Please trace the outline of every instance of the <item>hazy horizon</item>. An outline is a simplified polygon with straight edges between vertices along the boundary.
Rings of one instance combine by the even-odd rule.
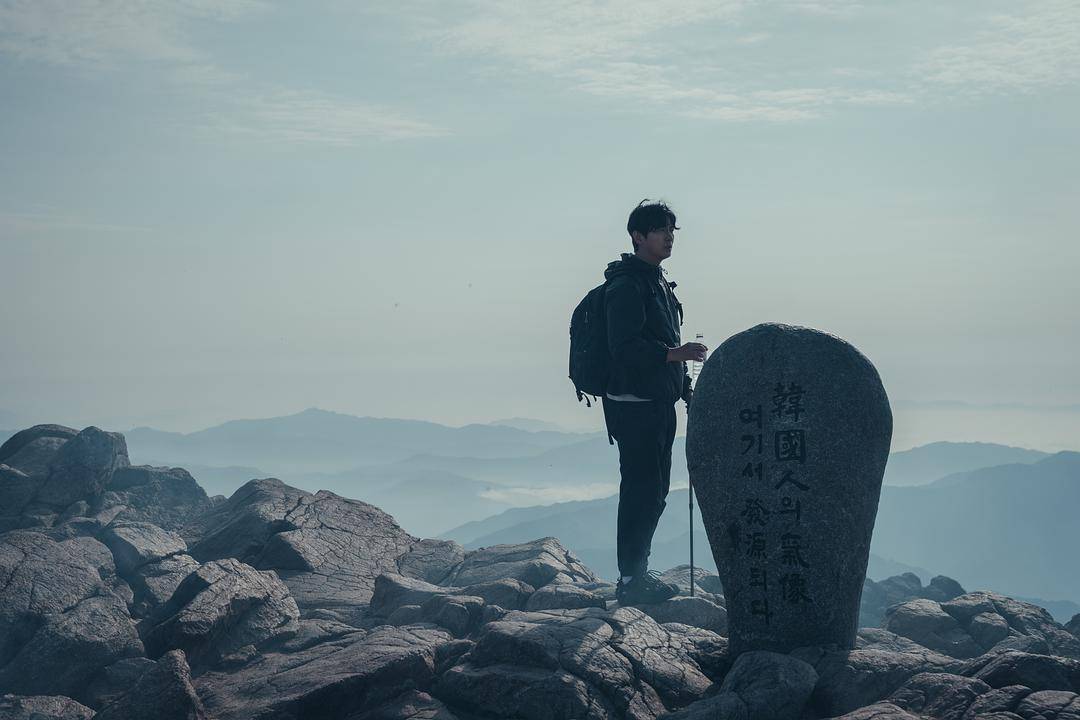
[[[577,403],[566,375],[569,313],[611,260],[629,249],[625,217],[642,197],[666,198],[680,217],[674,255],[665,265],[686,308],[685,340],[701,332],[710,346],[759,322],[776,321],[824,329],[851,341],[877,366],[895,409],[894,450],[940,440],[995,442],[1049,451],[1078,448],[1080,433],[1080,244],[1080,173],[1080,6],[1067,0],[884,4],[841,0],[502,4],[485,2],[288,5],[259,1],[109,3],[0,0],[0,147],[5,165],[0,190],[0,430],[47,422],[123,430],[143,425],[186,433],[237,418],[282,416],[313,407],[363,416],[427,419],[453,426],[521,415],[579,430],[600,430],[599,412]]]

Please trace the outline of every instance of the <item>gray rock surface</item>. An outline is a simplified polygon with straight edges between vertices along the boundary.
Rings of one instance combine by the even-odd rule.
[[[111,550],[118,573],[125,576],[129,575],[142,565],[186,552],[188,547],[181,536],[152,524],[143,522],[121,522],[108,525],[98,538]]]
[[[695,593],[705,592],[723,597],[723,589],[718,575],[707,571],[699,567],[695,567],[694,571],[695,585]],[[690,566],[686,564],[668,569],[660,574],[660,579],[665,582],[677,585],[682,594],[689,595],[690,589]]]
[[[968,709],[977,698],[991,689],[988,685],[979,680],[948,673],[920,673],[909,679],[889,697],[888,701],[905,710],[943,720],[962,720]]]
[[[145,657],[131,657],[119,660],[105,667],[95,675],[83,693],[88,706],[95,708],[100,708],[116,700],[129,691],[146,671],[155,666],[155,662]]]
[[[1018,704],[1015,711],[1017,715],[1025,720],[1080,720],[1080,698],[1075,693],[1059,691],[1045,690],[1031,693],[1022,699]]]
[[[5,720],[89,720],[95,716],[93,710],[67,697],[61,696],[22,696],[11,694],[0,695],[0,719]]]
[[[443,705],[439,700],[424,692],[411,690],[373,709],[364,711],[348,720],[457,720],[456,716]]]
[[[201,561],[230,557],[236,558],[259,569],[275,570],[288,586],[299,606],[306,608],[353,608],[370,602],[376,577],[383,573],[400,571],[396,560],[416,544],[416,539],[404,532],[390,516],[373,506],[323,491],[314,495],[285,485],[278,480],[252,480],[236,491],[229,500],[209,513],[187,532],[202,538],[191,546],[191,555]]]
[[[464,586],[507,578],[517,579],[538,589],[550,583],[594,582],[599,580],[590,569],[581,563],[573,553],[562,546],[557,538],[549,537],[526,543],[492,546],[468,552],[462,562],[447,579],[448,584]]]
[[[665,720],[751,720],[748,709],[739,696],[732,693],[720,693],[694,703],[681,710],[660,716]]]
[[[943,610],[940,604],[930,600],[917,599],[889,608],[882,626],[889,631],[908,638],[921,645],[940,653],[959,658],[969,658],[979,656],[985,650],[965,630],[953,616]]]
[[[234,559],[207,562],[183,580],[170,600],[160,608],[145,636],[148,654],[155,658],[172,649],[183,650],[192,666],[213,665],[248,645],[257,645],[283,632],[291,631],[299,616],[299,611],[287,588],[273,572],[259,571]]]
[[[199,567],[199,563],[186,554],[179,554],[140,566],[125,578],[133,592],[131,611],[133,617],[145,618],[153,614],[159,607],[170,599],[182,581]]]
[[[104,667],[122,658],[143,655],[143,647],[123,601],[112,595],[86,598],[62,612],[43,616],[40,624],[13,657],[0,671],[0,688],[22,695],[65,695],[80,701],[85,698],[84,692],[93,677]]]
[[[435,673],[436,648],[452,640],[446,631],[420,626],[398,628],[383,626],[369,632],[358,630],[348,635],[297,652],[285,653],[270,652],[257,656],[238,669],[206,672],[195,679],[195,686],[209,716],[219,720],[341,718],[377,707],[409,690],[430,686]]]
[[[0,446],[0,463],[16,468],[31,476],[43,476],[47,474],[49,462],[58,448],[78,434],[77,430],[62,425],[42,424],[19,431]]]
[[[727,635],[727,614],[725,608],[704,597],[677,596],[659,604],[635,606],[661,624],[674,622],[706,629],[723,635]]]
[[[47,476],[35,495],[34,502],[54,507],[58,510],[62,510],[76,501],[99,497],[104,491],[115,470],[129,466],[126,443],[122,434],[114,432],[106,432],[90,425],[61,446],[50,459]]]
[[[572,584],[557,584],[542,587],[530,596],[526,604],[525,610],[543,610],[561,608],[572,609],[589,607],[606,608],[606,603],[604,599],[592,592]]]
[[[698,381],[688,423],[686,450],[690,475],[725,593],[732,652],[736,655],[746,650],[788,651],[807,644],[854,647],[860,603],[883,473],[890,446],[892,422],[888,399],[874,366],[849,343],[816,330],[765,323],[727,339],[706,361]]]
[[[436,584],[444,583],[456,567],[464,560],[465,552],[462,546],[455,541],[424,539],[412,545],[398,561],[398,572],[403,575]]]
[[[1074,692],[1080,691],[1080,661],[1065,658],[1040,655],[1014,651],[1008,651],[1000,654],[985,656],[972,662],[964,669],[963,674],[971,676],[983,681],[993,688],[1001,688],[1013,685],[1023,685],[1034,690],[1060,690]]]
[[[818,674],[809,664],[792,656],[764,651],[749,651],[739,655],[720,687],[720,694],[728,693],[736,695],[744,703],[751,718],[769,718],[773,720],[799,720],[818,680]]]
[[[924,672],[956,672],[963,666],[961,661],[925,649],[920,653],[894,652],[872,649],[858,649],[850,651],[822,651],[816,648],[807,648],[791,653],[813,665],[820,677],[811,697],[811,705],[821,717],[831,717],[845,714],[883,700],[915,675]]]
[[[107,705],[95,716],[96,720],[143,720],[148,717],[157,720],[206,720],[207,716],[191,682],[190,670],[183,652],[176,650],[166,653],[141,675],[129,691]]]
[[[59,542],[42,533],[29,531],[14,531],[0,535],[0,690],[35,695],[67,695],[77,698],[90,677],[103,667],[121,658],[142,653],[142,646],[126,609],[125,586],[116,577],[111,554],[105,546],[93,539],[83,537]]]
[[[95,513],[100,514],[110,511],[114,512],[112,520],[131,522],[150,522],[165,530],[179,533],[194,520],[203,516],[215,505],[190,474],[182,468],[169,468],[145,466],[127,466],[119,469],[113,473],[106,491],[94,507]]]
[[[964,589],[954,580],[945,576],[935,576],[928,586],[923,586],[919,577],[912,573],[905,573],[876,582],[866,578],[862,594],[859,623],[861,627],[876,627],[881,624],[889,607],[911,600],[921,598],[943,602],[964,594]]]
[[[882,702],[872,704],[835,718],[835,720],[923,720],[923,716],[912,714],[891,703]]]
[[[1018,635],[1044,641],[1050,653],[1058,656],[1080,659],[1080,640],[1053,619],[1049,612],[1039,606],[995,593],[979,591],[965,594],[941,604],[942,609],[954,617],[971,631],[971,624],[981,617],[974,630],[989,642],[995,635],[985,626],[990,623],[1001,624],[990,619],[988,615],[997,615],[1006,623],[1010,635]]]

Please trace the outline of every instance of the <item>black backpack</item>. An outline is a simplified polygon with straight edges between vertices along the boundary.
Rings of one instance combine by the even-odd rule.
[[[609,356],[607,344],[605,305],[605,291],[609,283],[605,282],[589,291],[576,307],[571,318],[570,329],[569,377],[574,385],[578,401],[585,400],[589,408],[592,404],[587,396],[591,395],[595,399],[605,394],[609,376]]]
[[[574,384],[579,403],[584,398],[589,408],[592,404],[587,396],[591,395],[595,399],[605,394],[608,382],[610,357],[608,352],[605,304],[605,293],[609,280],[589,291],[576,307],[571,317],[570,334],[569,377]],[[673,292],[677,284],[670,281],[669,286],[682,325],[683,309]],[[652,283],[645,283],[645,292],[655,294],[656,290]]]

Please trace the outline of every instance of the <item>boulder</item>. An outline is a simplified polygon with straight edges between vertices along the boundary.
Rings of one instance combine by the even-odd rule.
[[[403,606],[413,605],[420,606],[429,599],[436,596],[456,592],[458,588],[448,588],[432,584],[425,581],[392,573],[384,573],[377,577],[374,583],[369,611],[371,615],[378,617],[389,617],[394,611]]]
[[[656,693],[637,679],[631,660],[610,644],[615,634],[601,611],[593,609],[539,613],[515,612],[483,627],[469,656],[469,664],[443,674],[435,693],[466,708],[482,708],[485,701],[496,702],[502,716],[535,713],[541,709],[529,710],[528,701],[546,693],[550,707],[586,709],[593,705],[602,716],[653,716],[665,708]],[[516,672],[518,679],[510,681],[521,695],[504,694],[495,687],[499,678],[507,679]],[[541,679],[543,674],[562,673],[555,681]]]
[[[0,446],[0,463],[8,465],[21,471],[26,475],[44,477],[48,471],[48,465],[58,449],[78,434],[77,430],[60,425],[42,424],[17,432]]]
[[[535,590],[532,586],[519,580],[510,578],[505,578],[486,582],[474,584],[459,589],[447,588],[448,591],[455,592],[459,594],[481,597],[486,603],[498,606],[508,610],[517,610],[524,609]]]
[[[833,720],[922,720],[922,716],[912,714],[891,703],[883,702],[869,705],[838,717]]]
[[[985,656],[974,662],[964,669],[963,674],[977,678],[995,689],[1013,685],[1023,685],[1034,690],[1061,690],[1073,692],[1080,690],[1080,661],[1065,658],[1031,654],[1017,651],[1008,651],[997,655]]]
[[[484,605],[483,599],[475,596],[457,595],[437,595],[426,601],[420,608],[420,615],[423,621],[435,624],[446,629],[455,637],[463,637],[473,630],[480,624]]]
[[[1029,687],[1018,685],[1013,685],[987,691],[978,696],[972,703],[964,714],[963,720],[973,720],[977,717],[981,720],[996,713],[1007,713],[1015,711],[1020,701],[1032,692]]]
[[[858,649],[850,651],[823,651],[818,648],[805,648],[791,654],[810,663],[820,676],[811,698],[811,706],[823,717],[834,717],[883,700],[900,687],[910,678],[921,672],[954,672],[960,669],[962,662],[925,649],[918,653],[894,652],[871,649]]]
[[[94,672],[120,658],[140,654],[142,649],[126,609],[125,586],[116,579],[111,552],[97,540],[85,537],[59,542],[40,532],[14,531],[0,536],[0,687],[25,694],[60,694],[74,696]],[[40,663],[38,669],[27,662]]]
[[[143,673],[129,691],[107,705],[95,716],[95,720],[141,720],[152,717],[156,720],[205,720],[207,716],[191,682],[191,673],[183,652],[176,650],[167,653]]]
[[[557,538],[547,537],[526,543],[491,546],[468,552],[462,562],[447,579],[447,583],[459,586],[481,583],[507,578],[517,579],[538,589],[550,583],[594,582],[599,580],[590,569],[581,563],[573,553],[562,546]]]
[[[147,670],[155,666],[154,661],[144,657],[131,657],[119,660],[101,669],[94,677],[84,692],[87,705],[94,708],[100,708],[113,702],[130,690]]]
[[[105,489],[115,470],[129,465],[126,443],[122,434],[114,432],[106,432],[90,425],[62,445],[50,459],[46,478],[38,489],[33,501],[61,510],[78,501],[98,498]]]
[[[978,697],[991,689],[986,683],[976,679],[948,673],[935,673],[930,672],[916,674],[908,680],[889,697],[888,701],[905,710],[943,720],[961,720],[971,705]]]
[[[703,591],[715,595],[723,596],[723,589],[718,575],[709,572],[699,567],[695,567],[694,572],[695,584],[695,594]],[[664,582],[677,585],[681,593],[689,596],[690,588],[690,567],[687,563],[669,569],[660,574],[660,579]]]
[[[65,695],[78,700],[85,699],[85,691],[92,678],[104,667],[122,658],[143,655],[143,647],[123,601],[112,595],[88,597],[62,612],[43,616],[40,624],[8,663],[0,671],[0,687],[19,694],[32,695]]]
[[[146,466],[128,466],[114,472],[102,497],[93,507],[97,515],[110,511],[114,512],[113,519],[118,522],[149,522],[168,531],[180,533],[197,518],[204,516],[215,504],[187,471],[182,468],[170,468]]]
[[[918,576],[909,572],[887,578],[877,583],[867,578],[864,582],[864,587],[861,601],[859,622],[861,627],[875,627],[881,624],[887,611],[891,606],[920,598],[943,602],[964,594],[963,588],[954,580],[945,576],[935,576],[928,586],[923,586]]]
[[[427,693],[415,690],[411,690],[373,709],[364,711],[359,715],[354,720],[457,720],[456,716],[439,701]]]
[[[33,498],[41,482],[39,478],[32,477],[20,469],[0,463],[0,533],[26,526],[26,522],[22,517],[22,511]]]
[[[464,560],[465,552],[461,545],[455,541],[423,539],[413,545],[398,561],[398,572],[402,575],[419,579],[435,584],[442,584],[457,566]]]
[[[1016,714],[1025,719],[1038,720],[1080,720],[1080,698],[1076,693],[1061,691],[1044,690],[1031,693],[1022,699],[1016,707]]]
[[[573,609],[589,607],[606,608],[605,600],[592,592],[571,584],[558,584],[554,585],[547,585],[534,592],[528,599],[525,610],[543,610],[559,608]]]
[[[727,634],[727,614],[725,608],[703,597],[678,596],[659,604],[635,606],[661,624],[668,623],[678,623],[703,628],[721,634]]]
[[[131,575],[136,569],[145,564],[186,552],[187,546],[182,537],[175,533],[167,531],[153,524],[140,522],[119,522],[108,525],[98,538],[111,550],[118,573],[125,576]]]
[[[937,652],[959,658],[969,658],[979,656],[985,650],[961,626],[953,616],[943,610],[941,605],[933,601],[925,599],[915,599],[889,608],[882,626],[889,631],[908,638],[921,645]]]
[[[157,608],[169,600],[184,579],[200,567],[198,563],[186,553],[170,556],[156,562],[151,562],[137,568],[126,579],[133,591],[131,614],[137,618],[146,618],[153,614]]]
[[[216,720],[243,720],[272,717],[276,720],[296,720],[302,718],[345,717],[377,707],[410,690],[429,687],[434,677],[436,652],[440,646],[451,641],[450,635],[443,630],[420,626],[402,627],[381,626],[370,632],[359,631],[292,653],[269,652],[257,655],[239,668],[206,672],[195,679],[195,685],[208,715]]]
[[[809,664],[792,656],[764,651],[750,651],[739,655],[720,688],[720,694],[736,694],[746,707],[751,718],[769,718],[773,720],[799,720],[818,679],[817,673]]]
[[[61,696],[22,696],[11,694],[0,695],[0,717],[4,720],[89,720],[95,716],[93,710],[67,697]]]
[[[168,602],[160,607],[145,635],[148,655],[157,657],[172,649],[183,649],[193,666],[211,665],[249,645],[257,645],[280,633],[292,630],[299,617],[299,611],[287,588],[273,572],[259,571],[234,559],[207,562],[184,579]]]
[[[621,717],[641,718],[650,716],[646,714],[620,714],[605,697],[592,690],[588,684],[564,670],[542,670],[512,665],[495,664],[479,668],[467,663],[452,667],[439,677],[435,690],[437,696],[457,707],[476,713],[482,712],[494,717],[511,717],[526,720],[560,720],[564,718],[587,718],[591,720],[603,720]]]
[[[855,347],[833,335],[808,328],[766,323],[729,337],[706,361],[696,385],[687,428],[686,451],[689,473],[725,592],[731,648],[736,656],[749,649],[785,653],[805,645],[853,648],[873,528],[893,428],[889,402],[876,369]]]
[[[955,618],[971,632],[980,634],[988,642],[1001,634],[999,621],[992,619],[992,615],[998,615],[1006,625],[1010,635],[1017,635],[1045,642],[1048,654],[1071,658],[1080,659],[1080,640],[1059,624],[1055,622],[1049,612],[1039,606],[995,593],[979,591],[965,594],[941,604],[941,608]],[[999,640],[982,647],[990,650]],[[972,630],[971,623],[976,623],[976,627]]]
[[[275,479],[251,481],[238,489],[228,501],[210,512],[185,533],[202,538],[190,546],[192,556],[201,561],[232,557],[264,570],[275,570],[289,588],[301,608],[353,609],[370,602],[376,578],[383,573],[399,571],[398,558],[415,545],[416,539],[404,532],[390,516],[373,506],[324,491],[312,494],[288,486]]]
[[[720,693],[694,703],[679,711],[662,715],[663,720],[751,720],[748,709],[739,696],[733,693]]]
[[[1075,637],[1080,638],[1080,613],[1073,616],[1064,626],[1067,631]]]

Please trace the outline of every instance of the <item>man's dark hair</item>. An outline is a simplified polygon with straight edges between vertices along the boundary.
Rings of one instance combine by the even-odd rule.
[[[671,225],[674,229],[679,229],[676,225],[676,216],[667,204],[661,201],[653,202],[647,198],[642,200],[639,204],[630,214],[627,226],[627,230],[631,237],[632,244],[636,251],[636,246],[633,242],[633,231],[646,235],[651,231]]]

